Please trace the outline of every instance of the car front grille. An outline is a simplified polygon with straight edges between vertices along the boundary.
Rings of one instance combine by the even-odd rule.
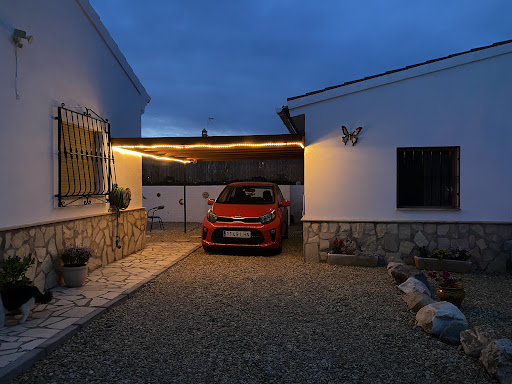
[[[211,236],[212,241],[219,244],[235,244],[256,245],[264,243],[264,237],[261,231],[256,229],[244,228],[233,228],[218,228],[214,230]],[[236,231],[251,231],[251,238],[233,238],[223,237],[223,230]]]
[[[217,219],[217,222],[222,222],[229,223],[233,222],[248,223],[248,224],[255,223],[261,223],[261,221],[259,217],[253,217],[239,218],[227,217],[223,217],[219,216]]]

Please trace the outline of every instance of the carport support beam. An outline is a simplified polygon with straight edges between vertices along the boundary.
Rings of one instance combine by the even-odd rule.
[[[184,189],[183,191],[184,195],[183,203],[184,201],[183,207],[184,205],[184,233],[188,232],[187,231],[187,227],[186,208],[187,204],[186,195],[186,163],[183,163],[183,184]]]

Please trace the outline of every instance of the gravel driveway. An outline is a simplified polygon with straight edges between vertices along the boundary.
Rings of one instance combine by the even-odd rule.
[[[302,262],[302,237],[296,232],[286,241],[282,255],[268,257],[260,256],[208,255],[200,249],[144,287],[133,297],[105,314],[16,380],[17,383],[235,383],[493,383],[478,362],[451,346],[444,344],[414,327],[414,315],[410,313],[384,268],[335,267],[324,264],[306,264]],[[510,324],[512,312],[503,312],[501,305],[496,308],[498,320]],[[477,323],[486,317],[486,310],[472,309]],[[149,241],[164,241],[175,235],[155,234]],[[499,279],[508,287],[507,299],[512,280],[508,277]],[[199,235],[197,228],[189,237]]]

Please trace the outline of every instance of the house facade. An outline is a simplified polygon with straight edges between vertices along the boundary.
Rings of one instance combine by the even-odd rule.
[[[324,261],[334,238],[353,238],[362,251],[378,253],[388,260],[404,260],[410,264],[420,246],[430,250],[462,248],[469,248],[474,267],[487,272],[502,272],[512,269],[512,168],[512,110],[509,106],[512,94],[512,41],[507,41],[419,64],[288,99],[290,120],[303,121],[305,125],[304,183],[305,213],[303,219],[304,241],[304,256],[306,261]],[[350,137],[358,127],[362,127],[358,135]]]
[[[0,85],[0,113],[2,120],[0,147],[0,257],[35,255],[36,261],[27,274],[41,290],[58,285],[60,262],[57,254],[67,245],[91,246],[95,255],[89,263],[90,271],[145,247],[146,214],[142,204],[142,157],[114,152],[110,144],[110,137],[141,137],[141,116],[150,98],[96,13],[87,0],[60,0],[49,2],[30,0],[21,3],[5,1],[0,8]],[[107,200],[115,184],[130,189],[132,198],[129,208],[122,211],[118,221]]]

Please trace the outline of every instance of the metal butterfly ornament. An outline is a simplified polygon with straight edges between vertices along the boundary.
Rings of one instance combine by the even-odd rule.
[[[362,128],[363,127],[360,127],[356,128],[351,134],[348,130],[346,126],[341,126],[344,136],[343,134],[342,140],[345,145],[346,145],[349,140],[352,141],[353,146],[357,143],[358,139],[357,135],[361,132]]]

